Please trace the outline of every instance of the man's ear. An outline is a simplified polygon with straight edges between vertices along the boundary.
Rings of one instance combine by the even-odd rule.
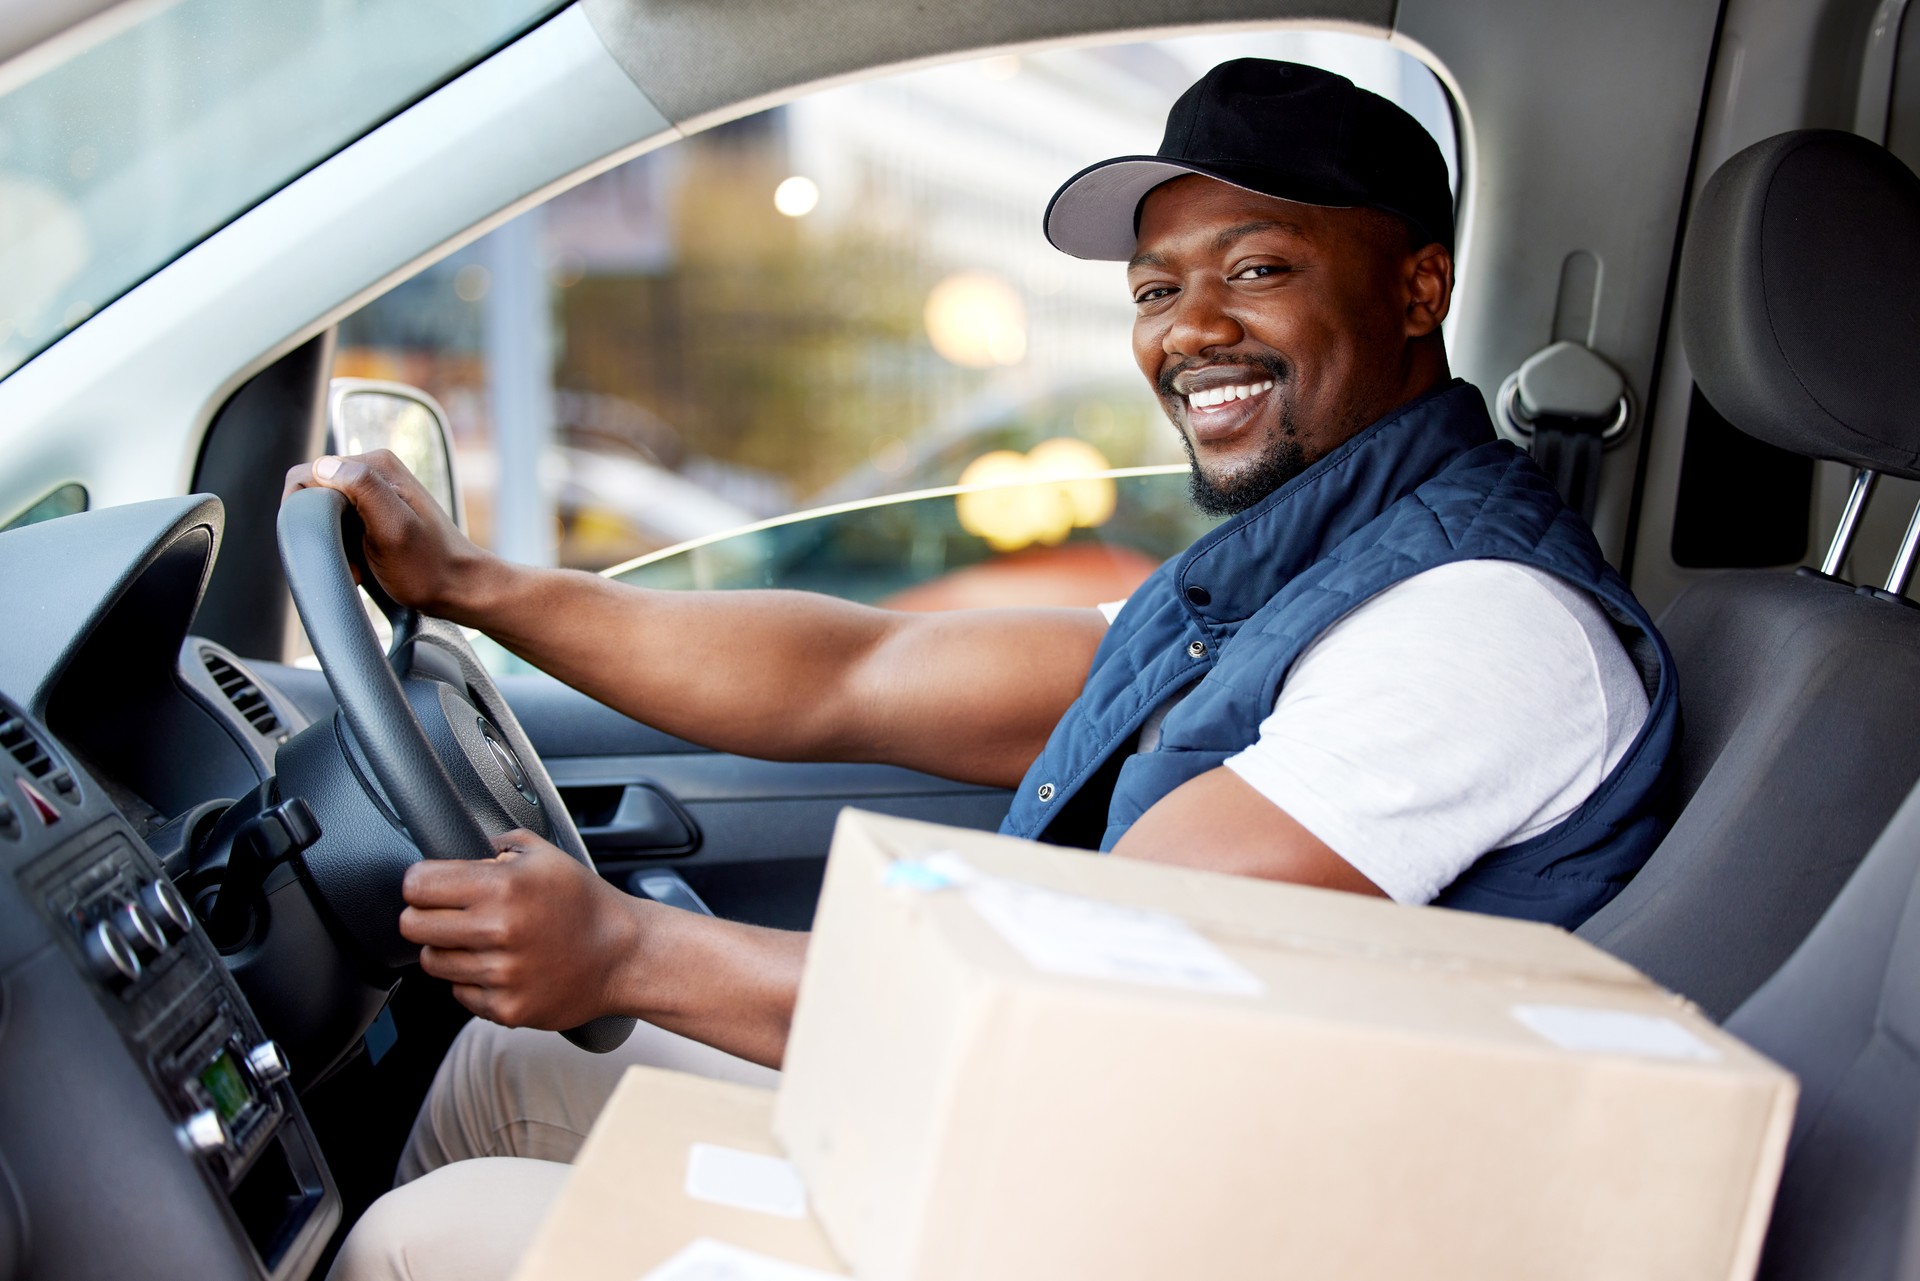
[[[1449,311],[1453,286],[1453,262],[1451,252],[1437,242],[1415,251],[1406,261],[1406,333],[1409,338],[1421,338],[1438,331]]]

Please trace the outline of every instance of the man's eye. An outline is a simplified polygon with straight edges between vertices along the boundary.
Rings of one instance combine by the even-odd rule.
[[[1136,294],[1133,301],[1138,305],[1143,305],[1160,299],[1170,295],[1174,292],[1173,288],[1168,286],[1153,286],[1145,289]]]
[[[1258,279],[1286,273],[1290,268],[1277,264],[1256,264],[1243,269],[1235,275],[1234,279]]]

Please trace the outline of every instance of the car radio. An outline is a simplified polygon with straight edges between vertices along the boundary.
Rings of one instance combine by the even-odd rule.
[[[162,1098],[173,1106],[182,1143],[228,1184],[246,1170],[287,1111],[281,1085],[289,1073],[277,1045],[261,1036],[249,1013],[232,997],[219,957],[199,935],[187,906],[166,877],[140,857],[129,838],[110,823],[47,854],[23,870],[21,882],[101,998],[101,1004],[148,1069]]]
[[[27,910],[45,927],[43,941],[15,929],[0,966],[8,974],[6,1019],[0,1021],[0,1073],[11,1082],[0,1104],[0,1158],[45,1172],[67,1163],[91,1171],[92,1188],[47,1178],[20,1187],[28,1241],[61,1242],[54,1257],[33,1260],[27,1274],[48,1277],[120,1274],[136,1257],[149,1274],[283,1278],[305,1275],[338,1220],[338,1198],[292,1089],[286,1056],[266,1038],[213,944],[154,856],[84,774],[61,767],[70,785],[58,788],[12,753],[0,755],[0,789],[14,820],[1,835],[0,918]],[[59,1107],[30,1098],[17,1085],[31,1079],[58,1081]],[[58,760],[53,740],[0,702],[0,723],[30,726],[40,748]],[[163,1204],[170,1209],[139,1233],[126,1221]],[[159,1266],[173,1250],[187,1272]],[[108,1188],[122,1177],[132,1186],[115,1197]],[[202,1195],[183,1160],[199,1170]]]

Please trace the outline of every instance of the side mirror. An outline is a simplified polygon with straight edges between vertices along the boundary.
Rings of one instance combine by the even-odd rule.
[[[450,427],[444,410],[429,394],[404,384],[356,378],[334,378],[330,384],[328,400],[328,453],[357,454],[384,448],[393,451],[464,531],[465,520],[454,475]]]

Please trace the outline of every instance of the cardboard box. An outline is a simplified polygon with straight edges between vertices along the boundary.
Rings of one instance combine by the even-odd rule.
[[[707,1281],[722,1277],[744,1281],[821,1281],[847,1275],[806,1208],[796,1175],[782,1159],[770,1133],[773,1091],[638,1066],[629,1069],[593,1128],[552,1211],[515,1275],[515,1281]]]
[[[829,1240],[863,1281],[1230,1278],[1693,1281],[1753,1274],[1792,1118],[1794,1079],[1624,964],[1556,928],[1083,854],[849,810],[836,835],[775,1111],[774,1132],[804,1177]]]

